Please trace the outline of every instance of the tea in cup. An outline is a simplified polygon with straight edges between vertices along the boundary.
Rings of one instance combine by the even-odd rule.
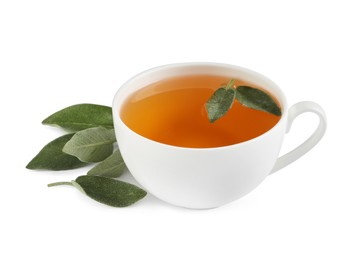
[[[253,71],[233,65],[212,63],[183,63],[162,66],[148,70],[135,76],[122,85],[114,97],[113,106],[113,116],[116,135],[120,151],[129,170],[137,181],[149,192],[160,199],[175,205],[190,208],[201,209],[217,207],[238,199],[253,190],[270,174],[284,167],[299,158],[319,142],[326,129],[326,117],[322,108],[317,103],[306,101],[295,104],[289,110],[283,92],[276,84],[267,78]],[[248,107],[237,102],[233,103],[229,111],[221,118],[213,123],[208,120],[206,103],[214,91],[232,79],[235,86],[248,86],[262,91],[273,99],[281,111],[281,115],[276,115]],[[285,134],[289,129],[295,117],[304,112],[312,112],[318,115],[320,120],[318,127],[309,139],[292,151],[279,157],[279,153]]]

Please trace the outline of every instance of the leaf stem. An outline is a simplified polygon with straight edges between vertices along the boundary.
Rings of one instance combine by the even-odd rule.
[[[231,79],[228,84],[227,83],[226,89],[232,88],[234,85],[235,79]]]
[[[73,186],[72,182],[54,182],[56,183],[51,183],[46,186],[50,187],[64,185],[68,185]]]

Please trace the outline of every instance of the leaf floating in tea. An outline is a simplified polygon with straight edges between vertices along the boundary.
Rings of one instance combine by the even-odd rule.
[[[217,89],[207,102],[206,104],[206,108],[208,115],[209,120],[212,124],[214,122],[226,114],[231,107],[234,101],[236,93],[235,89],[231,87],[228,84],[227,88],[222,87],[222,88]]]
[[[77,131],[89,128],[101,126],[109,129],[113,128],[112,110],[111,107],[93,104],[78,104],[63,109],[53,114],[41,122],[46,125],[50,125],[62,127],[69,130],[73,131]]]
[[[138,201],[146,196],[147,192],[136,186],[132,184],[104,177],[96,176],[90,176],[86,175],[84,176],[79,176],[75,181],[69,182],[60,182],[56,183],[48,184],[48,187],[63,185],[71,185],[77,188],[91,198],[99,202],[110,206],[117,207],[125,207],[130,205]]]
[[[281,116],[281,110],[272,97],[263,91],[258,89],[247,86],[239,86],[236,90],[237,94],[236,95],[237,100],[243,105],[253,109],[259,110],[273,114],[277,116]]]
[[[75,156],[79,159],[84,162],[97,162],[101,161],[105,159],[112,154],[113,150],[113,144],[116,140],[114,129],[107,129],[103,127],[96,127],[83,130],[76,133],[66,144],[63,148],[63,152]]]
[[[71,155],[64,153],[62,150],[65,144],[72,138],[74,134],[67,134],[56,139],[45,145],[41,151],[30,161],[26,167],[28,169],[42,169],[59,171],[60,170],[66,170],[78,168],[88,164],[83,162],[77,158]]]
[[[119,150],[115,150],[114,153],[91,169],[87,174],[88,175],[102,176],[103,177],[115,178],[119,177],[123,173],[126,168],[126,166],[121,155]]]

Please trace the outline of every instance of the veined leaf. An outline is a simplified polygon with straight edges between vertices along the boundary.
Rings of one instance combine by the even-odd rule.
[[[80,160],[84,162],[98,162],[103,160],[112,154],[113,150],[113,144],[116,140],[115,136],[114,129],[107,129],[103,127],[96,127],[83,130],[76,133],[66,144],[63,148],[63,152],[75,156]]]
[[[62,170],[66,170],[78,168],[87,165],[87,164],[81,161],[77,158],[68,154],[64,153],[62,150],[65,144],[72,138],[74,134],[67,134],[56,139],[52,141],[45,146],[43,148],[28,164],[25,168],[32,169],[37,169],[56,170],[54,171]]]
[[[89,128],[101,126],[109,129],[113,128],[112,110],[111,107],[93,104],[78,104],[63,109],[53,114],[41,122],[46,125],[50,125],[62,127],[69,130],[73,131],[77,131]]]
[[[206,108],[208,115],[209,120],[212,124],[214,122],[226,114],[233,104],[236,93],[235,89],[231,87],[227,89],[228,88],[221,88],[217,89],[206,103]]]
[[[61,185],[71,185],[77,188],[91,198],[99,202],[110,206],[117,207],[125,207],[130,205],[138,201],[146,196],[147,192],[136,186],[132,184],[121,181],[99,176],[91,176],[86,175],[80,176],[74,181],[70,182],[60,182],[56,183],[48,184],[48,187],[51,187]]]
[[[91,169],[87,174],[88,175],[93,175],[112,178],[116,178],[120,176],[124,171],[126,168],[126,166],[122,157],[119,150],[115,150],[114,153]]]
[[[259,110],[276,115],[277,116],[281,116],[281,109],[271,96],[263,91],[258,89],[247,86],[239,86],[236,90],[237,94],[236,95],[237,100],[243,105],[253,109]]]

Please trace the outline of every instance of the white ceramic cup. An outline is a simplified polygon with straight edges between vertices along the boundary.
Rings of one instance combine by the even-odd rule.
[[[295,104],[289,109],[283,92],[276,84],[264,76],[248,69],[232,65],[212,63],[182,63],[162,66],[145,71],[133,77],[121,86],[114,97],[113,106],[113,116],[116,135],[119,147],[126,165],[136,180],[149,192],[162,200],[175,205],[190,208],[201,209],[217,207],[238,199],[251,191],[256,187],[270,174],[284,167],[297,159],[307,152],[320,141],[326,130],[326,117],[322,108],[314,102],[306,101]],[[276,97],[282,106],[282,115],[280,120],[272,129],[253,139],[240,143],[223,147],[209,148],[187,148],[168,145],[151,140],[136,133],[126,126],[119,116],[122,104],[130,94],[152,83],[175,76],[196,75],[198,74],[208,74],[225,76],[231,78],[237,78],[261,86]],[[319,116],[319,125],[313,134],[303,143],[295,149],[285,155],[278,157],[285,133],[289,131],[291,124],[297,116],[305,112],[313,112]]]

